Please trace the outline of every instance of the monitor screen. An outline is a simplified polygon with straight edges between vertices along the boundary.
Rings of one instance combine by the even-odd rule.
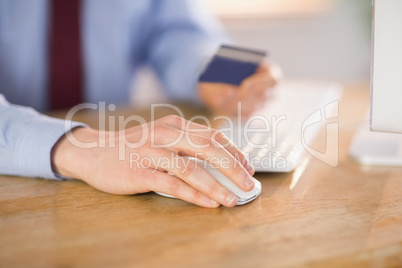
[[[373,25],[372,48],[371,83],[371,100],[370,123],[370,129],[374,131],[402,133],[402,13],[402,0],[373,0]]]

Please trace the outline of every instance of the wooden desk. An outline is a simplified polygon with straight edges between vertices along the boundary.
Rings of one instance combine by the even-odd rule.
[[[262,182],[263,190],[261,196],[253,202],[243,207],[210,209],[200,208],[182,201],[169,199],[151,193],[134,196],[118,196],[102,193],[79,181],[51,181],[39,179],[0,176],[0,267],[279,267],[378,267],[402,265],[402,168],[363,168],[349,159],[347,153],[357,123],[368,107],[368,91],[366,87],[361,89],[347,90],[340,104],[340,166],[333,168],[312,157],[304,170],[300,169],[290,174],[257,174],[256,178]],[[78,117],[96,127],[95,114],[82,114]],[[299,176],[297,185],[290,191],[290,183]],[[186,116],[200,112],[187,108]]]

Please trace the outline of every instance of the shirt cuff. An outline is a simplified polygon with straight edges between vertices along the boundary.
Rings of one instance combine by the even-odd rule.
[[[21,135],[21,139],[17,144],[15,150],[14,159],[13,161],[16,169],[20,176],[37,177],[59,180],[63,178],[53,172],[51,164],[51,151],[56,142],[68,131],[74,128],[82,126],[83,127],[87,127],[84,123],[74,122],[43,116],[40,117],[27,126],[25,133]]]

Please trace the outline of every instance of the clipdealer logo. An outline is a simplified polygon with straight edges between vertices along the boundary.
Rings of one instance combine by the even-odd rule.
[[[108,116],[107,112],[113,112],[116,108],[115,104],[106,105],[104,101],[97,104],[84,103],[76,106],[70,110],[65,119],[65,129],[66,133],[70,132],[73,126],[72,121],[74,116],[78,111],[86,109],[93,110],[98,110],[99,129],[104,129],[105,131],[99,131],[99,136],[97,141],[84,143],[79,141],[72,135],[66,136],[72,144],[80,148],[111,148],[118,147],[119,160],[123,161],[127,158],[126,154],[127,150],[139,148],[149,141],[152,148],[160,148],[161,145],[156,144],[154,131],[155,109],[160,108],[170,109],[181,117],[185,116],[179,108],[170,104],[153,104],[151,107],[151,122],[148,124],[145,119],[137,115],[132,115],[128,117],[120,116]],[[338,165],[339,147],[339,123],[335,120],[339,115],[339,101],[334,101],[317,110],[308,116],[304,121],[299,132],[301,138],[301,142],[305,150],[314,157],[329,165],[334,167]],[[254,115],[246,120],[246,122],[241,121],[241,116],[234,118],[223,116],[216,116],[212,121],[226,121],[226,127],[222,128],[221,132],[235,142],[239,147],[255,149],[275,149],[278,145],[278,130],[281,126],[281,122],[287,121],[286,115],[277,116],[273,115],[269,118],[259,115]],[[274,166],[279,169],[286,169],[287,162],[285,157],[282,156],[274,153],[267,152],[267,154],[257,159],[248,159],[253,165],[263,165],[267,168]],[[115,135],[111,135],[106,139],[106,122],[108,126],[107,131],[111,132],[126,129],[128,125],[134,122],[138,123],[138,126],[142,128],[142,135],[140,140],[133,142],[127,141],[124,130],[119,135],[117,143]],[[325,120],[326,123],[326,134],[325,147],[324,151],[319,151],[311,147],[311,135],[305,134],[309,131],[318,131],[313,128],[320,128]],[[170,147],[184,138],[193,149],[200,149],[205,147],[205,144],[196,144],[184,134],[178,136],[176,139],[168,144],[163,144],[163,147]],[[190,119],[188,123],[201,119],[210,129],[212,125],[210,118],[199,115]],[[270,134],[270,141],[262,140],[258,142],[254,142],[253,135],[265,134]],[[185,130],[197,131],[197,129],[193,129],[183,121],[181,128]],[[241,104],[239,103],[239,114],[241,111]],[[254,124],[261,126],[255,129]],[[235,127],[244,124],[242,128]],[[250,157],[245,153],[248,158]]]
[[[340,101],[336,100],[324,106],[323,109],[318,109],[314,112],[303,122],[302,129],[302,143],[307,152],[314,157],[327,164],[333,167],[338,166],[339,162],[339,122],[330,122],[334,119],[339,117],[339,102]],[[314,149],[308,145],[311,141],[307,139],[305,132],[310,128],[314,127],[318,127],[324,121],[330,121],[326,125],[326,135],[325,148],[323,152]]]

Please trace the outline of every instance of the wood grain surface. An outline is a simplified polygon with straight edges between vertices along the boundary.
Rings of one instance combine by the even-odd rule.
[[[352,86],[347,88],[340,104],[339,166],[333,168],[312,157],[306,157],[303,165],[290,174],[259,173],[255,177],[262,182],[262,194],[253,202],[244,206],[232,208],[204,209],[179,200],[170,199],[150,193],[133,196],[116,196],[97,191],[79,180],[55,181],[33,178],[0,176],[0,267],[222,267],[402,267],[402,168],[363,167],[351,161],[347,153],[353,135],[368,107],[369,94],[367,86]],[[82,112],[75,118],[98,128],[96,112]],[[127,109],[116,109],[113,115],[141,114],[150,120],[149,109]],[[182,105],[186,117],[206,112],[201,109]],[[171,113],[166,109],[159,109],[157,117]],[[289,187],[296,182],[294,188]],[[62,113],[54,114],[61,117]]]

